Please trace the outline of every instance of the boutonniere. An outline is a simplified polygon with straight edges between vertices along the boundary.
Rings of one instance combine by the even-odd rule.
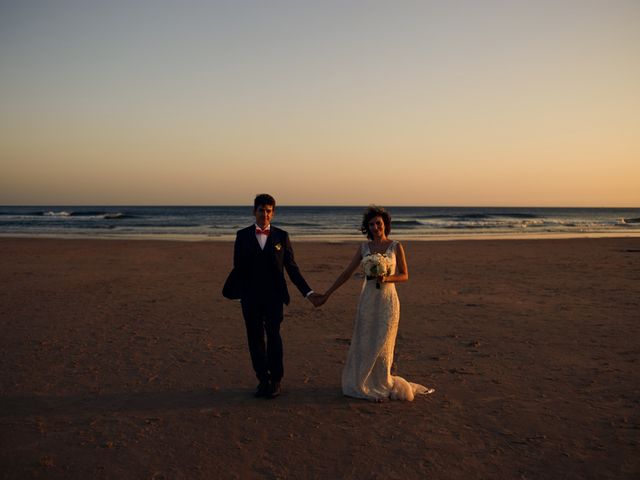
[[[274,247],[276,251],[280,251],[282,248],[282,247],[281,243],[276,243],[274,246]]]

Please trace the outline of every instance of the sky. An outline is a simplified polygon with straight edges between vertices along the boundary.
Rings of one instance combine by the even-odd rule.
[[[0,0],[0,205],[249,205],[256,193],[270,192],[281,205],[569,206],[640,207],[640,1],[613,0],[304,1],[26,0]]]

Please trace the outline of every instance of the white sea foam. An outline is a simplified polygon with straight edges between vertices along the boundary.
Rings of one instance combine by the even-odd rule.
[[[56,212],[52,211],[49,211],[44,213],[44,216],[63,217],[67,217],[71,216],[71,212],[63,211]]]

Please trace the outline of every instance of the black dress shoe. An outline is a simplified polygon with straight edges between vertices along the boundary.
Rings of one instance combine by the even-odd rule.
[[[260,382],[258,386],[254,395],[257,398],[266,397],[269,395],[271,388],[270,389],[270,384],[267,382]]]
[[[268,392],[267,397],[271,399],[275,398],[280,395],[281,391],[280,382],[272,382],[270,386],[270,388]]]

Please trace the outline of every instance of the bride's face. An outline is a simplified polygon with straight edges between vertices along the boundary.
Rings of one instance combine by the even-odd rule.
[[[376,216],[371,219],[368,223],[369,230],[374,239],[379,239],[384,237],[385,227],[384,221],[381,216]]]

